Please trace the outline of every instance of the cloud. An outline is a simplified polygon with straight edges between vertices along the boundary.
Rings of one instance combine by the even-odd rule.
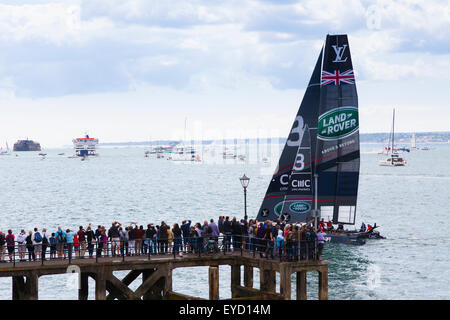
[[[208,1],[195,0],[178,2],[133,0],[125,1],[114,0],[42,1],[3,2],[0,7],[0,82],[16,95],[36,98],[100,92],[129,91],[141,83],[158,86],[166,86],[181,90],[198,90],[212,87],[205,82],[226,88],[235,86],[242,79],[280,90],[305,87],[326,33],[349,33],[350,44],[359,81],[381,81],[385,79],[419,79],[425,75],[432,80],[434,69],[445,75],[450,74],[447,59],[450,46],[448,42],[450,11],[448,2],[430,1],[327,1],[323,0],[295,1],[256,1],[252,0]],[[385,70],[385,77],[373,70]]]

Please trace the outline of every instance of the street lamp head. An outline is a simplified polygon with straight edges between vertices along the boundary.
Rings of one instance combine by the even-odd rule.
[[[244,174],[240,179],[239,177],[242,186],[243,188],[247,188],[247,187],[249,183],[250,178],[249,178]]]

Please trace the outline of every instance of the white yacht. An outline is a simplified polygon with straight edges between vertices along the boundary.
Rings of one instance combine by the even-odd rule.
[[[6,149],[4,149],[0,147],[0,155],[10,155],[11,153],[10,149],[9,148],[7,141],[6,143]]]
[[[384,160],[379,161],[379,165],[382,166],[405,166],[407,165],[407,161],[398,155],[398,153],[392,153],[391,156]]]
[[[406,160],[399,156],[398,152],[397,151],[394,147],[394,133],[395,113],[395,109],[393,109],[393,115],[392,130],[390,140],[391,144],[387,149],[388,158],[384,160],[379,161],[379,165],[382,166],[406,166],[407,163]],[[389,152],[391,153],[389,157]]]

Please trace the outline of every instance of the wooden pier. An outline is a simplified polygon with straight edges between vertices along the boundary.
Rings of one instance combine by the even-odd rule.
[[[209,282],[209,300],[219,300],[219,266],[227,265],[231,267],[231,299],[266,299],[270,300],[281,299],[290,300],[292,292],[291,283],[291,275],[296,274],[296,296],[298,300],[307,300],[307,279],[306,274],[311,271],[318,272],[318,299],[323,300],[328,299],[328,261],[308,261],[282,262],[276,259],[261,258],[246,252],[236,252],[226,254],[204,255],[200,256],[187,254],[183,257],[168,255],[113,257],[103,257],[96,259],[72,259],[69,264],[69,260],[54,260],[7,263],[0,264],[0,277],[12,277],[12,299],[27,300],[38,300],[39,277],[44,275],[65,274],[72,271],[79,274],[79,283],[78,296],[79,300],[88,300],[88,277],[95,279],[95,300],[112,300],[116,299],[137,300],[179,299],[196,300],[202,300],[200,298],[174,292],[172,288],[172,271],[178,268],[209,266],[208,276]],[[259,269],[259,289],[254,288],[254,268]],[[142,281],[135,291],[129,288],[130,284],[137,279],[142,274]],[[128,274],[120,281],[112,272],[129,270]],[[280,285],[280,290],[276,293],[276,273],[279,273]],[[244,268],[244,279],[241,279],[241,268]]]

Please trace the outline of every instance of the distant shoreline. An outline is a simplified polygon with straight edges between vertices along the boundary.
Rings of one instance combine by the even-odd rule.
[[[450,131],[448,132],[416,132],[416,143],[420,144],[425,143],[450,143]],[[175,145],[181,142],[180,140],[154,140],[156,141],[124,142],[113,142],[99,143],[99,147],[118,146],[144,146],[167,145]],[[386,143],[388,139],[389,133],[385,132],[386,133],[360,133],[360,143]],[[405,144],[410,145],[412,136],[413,133],[408,133],[400,132],[395,134],[396,144]],[[248,140],[249,144],[256,144],[258,139],[254,138],[249,138],[251,139],[226,139],[226,144],[234,144],[236,140],[236,143],[244,143]],[[260,138],[259,143],[267,143],[267,141],[273,141],[284,144],[287,138],[275,137],[269,137],[267,138]],[[212,144],[214,142],[220,144],[224,141],[222,140],[207,140],[195,141],[197,143],[202,143],[206,145]],[[190,140],[185,142],[189,145]]]

